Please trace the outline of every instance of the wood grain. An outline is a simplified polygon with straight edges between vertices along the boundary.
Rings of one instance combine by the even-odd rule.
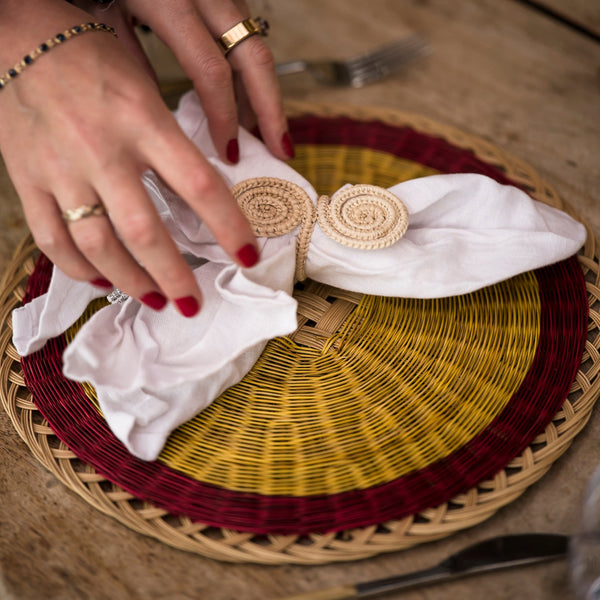
[[[377,45],[410,30],[422,32],[432,44],[432,54],[396,77],[360,90],[322,88],[302,74],[281,82],[285,97],[308,101],[385,106],[423,114],[489,140],[533,165],[600,233],[599,192],[600,188],[599,49],[591,40],[510,0],[370,0],[367,4],[358,0],[255,0],[253,14],[261,14],[271,22],[270,44],[278,61],[305,56],[342,55]],[[132,531],[106,517],[64,488],[36,462],[15,432],[5,414],[0,412],[0,597],[8,600],[69,599],[268,600],[330,587],[350,584],[431,566],[467,544],[495,535],[532,531],[575,532],[579,526],[577,509],[587,480],[600,456],[600,421],[597,414],[561,460],[526,494],[478,527],[424,547],[353,563],[318,567],[229,565],[175,550]],[[556,600],[570,599],[567,564],[560,562],[484,576],[388,597],[409,600],[441,598]],[[15,194],[4,170],[0,168],[0,270],[27,229]]]

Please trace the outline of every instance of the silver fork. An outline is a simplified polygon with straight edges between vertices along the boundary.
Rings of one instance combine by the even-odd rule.
[[[319,61],[311,61],[299,60],[276,64],[276,71],[278,75],[285,75],[307,71],[319,82],[327,85],[361,87],[379,80],[399,70],[408,63],[428,53],[429,47],[426,41],[419,34],[412,34],[380,48],[342,61],[323,60]]]

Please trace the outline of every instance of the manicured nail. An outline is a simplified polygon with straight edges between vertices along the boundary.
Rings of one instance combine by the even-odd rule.
[[[165,296],[158,292],[152,291],[140,297],[140,301],[151,308],[158,311],[165,307],[167,300]]]
[[[293,144],[290,136],[288,132],[283,134],[282,141],[282,146],[285,154],[290,158],[294,158],[295,152]]]
[[[174,302],[179,310],[183,316],[188,317],[193,317],[199,312],[200,308],[199,304],[196,298],[192,296],[187,296],[179,299],[175,299]]]
[[[237,139],[231,139],[228,143],[226,148],[226,152],[227,158],[231,163],[236,164],[239,162],[239,145]]]
[[[253,244],[247,244],[240,249],[237,254],[238,259],[243,266],[248,268],[254,266],[259,260],[259,255],[257,250]]]
[[[95,279],[90,281],[90,283],[98,287],[106,288],[110,288],[112,289],[114,287],[112,283],[106,279],[104,278],[97,278]]]

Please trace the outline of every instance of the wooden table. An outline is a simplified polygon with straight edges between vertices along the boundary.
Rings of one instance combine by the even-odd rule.
[[[357,0],[291,0],[275,2],[255,0],[256,11],[271,21],[270,43],[278,60],[329,55],[341,56],[366,49],[409,30],[419,31],[431,42],[432,55],[395,77],[363,89],[330,89],[317,86],[304,75],[282,81],[284,97],[317,102],[375,105],[419,113],[486,139],[529,162],[600,233],[599,193],[600,189],[600,46],[590,37],[514,0],[371,0],[367,3]],[[596,410],[589,424],[548,474],[516,501],[479,526],[446,539],[406,551],[351,563],[313,567],[229,565],[179,551],[133,532],[84,503],[41,467],[14,431],[7,416],[0,411],[0,599],[65,599],[264,600],[345,583],[363,581],[432,565],[468,543],[495,535],[533,530],[575,532],[578,526],[578,508],[586,481],[600,458],[600,423]],[[405,600],[432,598],[562,600],[570,598],[566,562],[557,562],[389,596]],[[0,170],[0,271],[6,266],[17,242],[26,234],[26,227],[15,194],[4,170]]]

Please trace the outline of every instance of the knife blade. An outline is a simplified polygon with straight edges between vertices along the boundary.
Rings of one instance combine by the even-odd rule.
[[[472,545],[452,555],[440,563],[430,568],[414,572],[352,585],[345,585],[287,597],[280,600],[362,600],[374,598],[385,594],[427,584],[450,581],[461,577],[563,558],[567,555],[569,540],[568,536],[560,534],[526,533],[492,538]]]

